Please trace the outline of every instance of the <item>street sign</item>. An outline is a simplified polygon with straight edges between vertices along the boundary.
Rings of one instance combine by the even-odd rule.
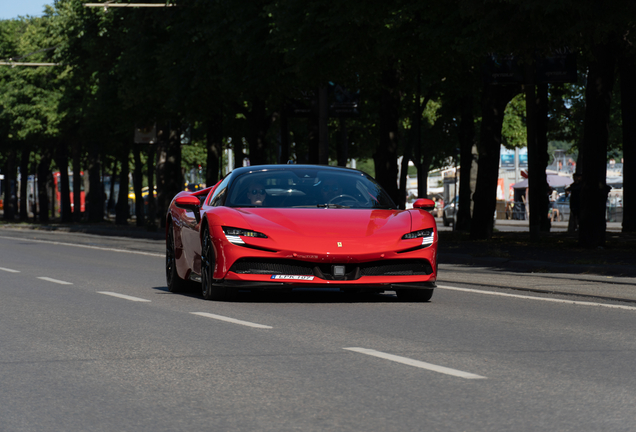
[[[515,56],[513,54],[502,56],[492,53],[486,59],[483,71],[484,81],[489,84],[516,84],[523,83],[523,69],[519,64]]]
[[[577,82],[577,66],[575,54],[566,47],[554,50],[548,54],[535,55],[534,81],[536,84],[555,83],[573,83]],[[517,57],[511,54],[502,56],[497,54],[492,53],[485,60],[483,71],[484,82],[488,84],[525,84],[523,69],[523,65],[519,64]]]
[[[542,57],[537,57],[536,64],[536,83],[577,83],[577,68],[576,55],[566,48],[556,50],[550,55]]]
[[[340,118],[345,117],[354,117],[359,116],[359,104],[360,96],[359,91],[352,91],[340,85],[330,82],[328,89],[329,117],[336,117]]]
[[[307,118],[317,114],[317,95],[315,91],[308,90],[310,91],[298,91],[296,96],[287,100],[285,104],[285,110],[288,117]]]
[[[506,169],[515,169],[515,150],[506,148],[502,145],[500,150],[501,168]],[[523,147],[518,149],[518,166],[524,168],[528,166],[528,158],[527,147]]]

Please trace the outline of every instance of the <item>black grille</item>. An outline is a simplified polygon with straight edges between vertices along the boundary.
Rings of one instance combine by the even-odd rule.
[[[430,275],[433,271],[429,262],[425,260],[387,260],[361,264],[360,267],[361,276],[390,276],[394,275],[398,276],[421,275]]]
[[[292,275],[313,275],[313,264],[300,262],[292,260],[277,260],[255,259],[240,259],[233,264],[230,271],[243,274],[269,274]]]
[[[322,279],[333,280],[355,280],[362,276],[396,276],[429,275],[434,272],[428,260],[389,260],[358,264],[346,263],[340,264],[336,263],[322,264],[290,260],[245,258],[237,261],[232,265],[230,271],[241,274],[267,274],[290,275],[314,275]],[[333,265],[344,265],[346,275],[340,279],[331,275]]]

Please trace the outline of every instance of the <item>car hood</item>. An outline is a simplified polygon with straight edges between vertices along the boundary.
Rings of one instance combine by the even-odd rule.
[[[398,210],[364,209],[291,209],[262,208],[233,209],[237,222],[243,221],[241,228],[249,228],[267,235],[269,239],[249,239],[248,242],[283,250],[297,251],[303,253],[356,253],[392,250],[399,246],[402,236],[411,231],[411,216],[409,211]]]

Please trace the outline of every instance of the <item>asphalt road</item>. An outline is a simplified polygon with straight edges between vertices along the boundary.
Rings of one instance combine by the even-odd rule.
[[[403,431],[412,430],[443,431],[630,431],[636,429],[636,303],[518,291],[526,280],[504,272],[466,274],[466,268],[442,266],[440,286],[429,304],[400,303],[392,294],[348,298],[338,293],[301,292],[283,295],[244,294],[234,303],[204,301],[195,293],[180,295],[167,292],[164,276],[163,242],[63,233],[38,233],[1,230],[0,239],[0,431],[250,431]],[[563,278],[541,275],[545,284],[564,284]]]

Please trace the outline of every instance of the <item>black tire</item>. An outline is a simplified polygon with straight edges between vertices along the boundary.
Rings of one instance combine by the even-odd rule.
[[[178,274],[176,267],[176,257],[175,252],[174,231],[171,221],[170,223],[166,240],[166,279],[168,290],[173,293],[177,293],[185,291],[188,286],[187,281],[181,278]]]
[[[430,301],[434,291],[433,289],[401,289],[396,291],[398,299],[402,301],[413,302],[426,302]]]
[[[214,251],[208,227],[206,227],[203,232],[201,256],[201,283],[202,295],[204,299],[209,300],[224,301],[232,299],[234,293],[230,288],[215,285],[213,276],[216,264]]]

